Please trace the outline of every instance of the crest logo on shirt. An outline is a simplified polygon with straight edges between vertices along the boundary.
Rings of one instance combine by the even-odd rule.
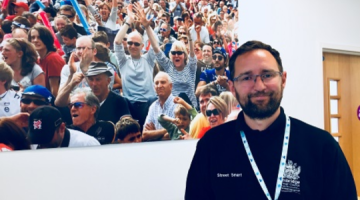
[[[9,112],[10,111],[9,107],[5,107],[4,110],[5,112]]]
[[[40,129],[38,130],[42,129],[42,121],[40,120],[36,120],[33,122],[34,130],[36,129]]]
[[[289,159],[285,167],[285,170],[283,178],[283,183],[281,192],[295,193],[300,194],[300,180],[301,166],[296,165],[298,164],[290,160]]]

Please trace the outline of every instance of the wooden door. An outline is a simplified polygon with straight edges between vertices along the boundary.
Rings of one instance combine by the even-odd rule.
[[[325,130],[329,131],[339,143],[345,155],[354,176],[357,187],[358,195],[360,197],[360,121],[360,117],[358,113],[360,108],[360,56],[330,53],[323,53],[324,59],[323,65],[324,69],[324,98]]]

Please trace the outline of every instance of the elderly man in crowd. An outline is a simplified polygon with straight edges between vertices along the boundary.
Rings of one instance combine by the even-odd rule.
[[[166,130],[160,124],[157,119],[160,114],[164,114],[170,117],[175,118],[174,114],[174,110],[176,106],[174,102],[174,97],[171,93],[172,89],[172,81],[170,77],[167,73],[163,72],[159,72],[154,79],[155,85],[155,89],[158,95],[159,99],[154,102],[149,108],[149,112],[146,118],[143,134],[143,141],[152,140],[169,139],[169,136]]]

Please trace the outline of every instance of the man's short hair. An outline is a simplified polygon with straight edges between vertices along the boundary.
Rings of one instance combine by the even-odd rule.
[[[98,42],[99,42],[103,43],[107,45],[109,42],[108,36],[105,31],[98,31],[96,32],[95,32],[92,38],[95,43]]]
[[[96,111],[94,115],[95,120],[96,120],[100,111],[100,103],[98,99],[94,94],[89,88],[77,88],[75,91],[70,94],[70,98],[71,97],[77,94],[84,94],[84,99],[85,103],[91,107],[96,107]]]
[[[283,72],[283,68],[282,63],[280,56],[280,54],[277,50],[272,48],[271,46],[261,42],[253,40],[254,41],[249,41],[240,46],[231,57],[229,63],[230,74],[232,79],[234,78],[235,68],[235,62],[237,57],[242,55],[248,52],[255,50],[262,49],[267,51],[272,54],[272,55],[275,59],[278,65],[279,71],[282,72]]]
[[[88,35],[82,36],[76,39],[78,40],[76,41],[84,39],[88,39],[89,40],[91,44],[91,48],[94,49],[95,49],[95,43],[93,39],[92,40],[91,36]]]
[[[46,13],[49,13],[52,18],[56,16],[56,12],[54,8],[50,7],[46,7],[43,11]]]
[[[130,117],[122,117],[116,124],[116,138],[122,140],[128,135],[132,133],[135,133],[140,132],[140,126],[138,122],[132,118]]]
[[[71,12],[72,16],[75,16],[76,13],[73,7],[69,5],[64,5],[60,7],[60,11],[64,11]]]
[[[77,38],[77,34],[78,35],[76,30],[72,25],[68,24],[67,25],[66,24],[62,30],[60,30],[60,35],[66,37],[70,39]]]
[[[14,22],[16,22],[26,26],[27,30],[31,27],[31,25],[27,18],[20,16],[18,16],[14,18],[13,21]],[[16,27],[19,28],[23,28],[21,27]]]
[[[198,93],[200,97],[201,96],[204,96],[210,94],[213,96],[218,96],[218,92],[211,87],[206,85],[202,87],[201,88]]]
[[[167,78],[169,83],[172,83],[172,80],[169,74],[165,72],[161,71],[159,71],[154,78],[154,81],[158,76],[163,75],[165,75]]]
[[[0,81],[5,81],[5,85],[4,86],[6,90],[9,90],[11,86],[11,82],[13,78],[14,74],[14,73],[11,67],[4,62],[0,62]]]

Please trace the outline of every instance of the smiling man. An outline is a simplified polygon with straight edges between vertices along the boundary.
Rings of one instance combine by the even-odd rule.
[[[288,199],[295,200],[302,199],[335,200],[341,199],[356,200],[357,196],[353,177],[348,164],[339,145],[329,133],[286,115],[283,109],[280,105],[287,78],[287,74],[283,69],[279,52],[270,46],[258,41],[249,41],[241,46],[234,54],[230,61],[230,71],[233,82],[230,87],[240,104],[243,111],[238,115],[238,119],[224,124],[209,130],[199,142],[188,175],[185,199],[280,199]],[[217,174],[229,174],[229,176],[221,176]]]

